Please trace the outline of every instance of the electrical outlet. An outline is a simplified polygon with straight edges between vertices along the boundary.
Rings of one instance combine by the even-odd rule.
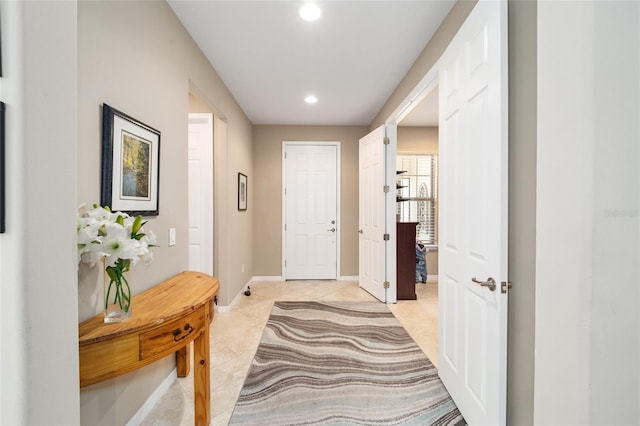
[[[174,246],[176,243],[176,232],[175,228],[169,228],[169,246]]]

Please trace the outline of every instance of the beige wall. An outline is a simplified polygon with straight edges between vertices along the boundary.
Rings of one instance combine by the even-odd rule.
[[[213,113],[212,108],[207,105],[199,98],[191,92],[189,94],[189,102],[188,109],[189,107],[188,113]]]
[[[132,276],[134,294],[138,293],[183,270],[188,268],[187,233],[187,116],[189,109],[189,92],[197,89],[198,97],[226,120],[228,127],[228,142],[221,141],[225,149],[225,179],[234,186],[238,170],[252,175],[252,126],[215,72],[165,2],[126,2],[96,1],[78,3],[78,178],[77,199],[90,205],[100,201],[101,133],[101,104],[106,103],[161,131],[160,176],[160,215],[150,219],[145,228],[155,231],[159,243],[153,264],[136,266]],[[169,357],[157,363],[119,378],[83,389],[81,396],[81,424],[125,424],[174,367],[174,359]],[[234,238],[220,243],[237,254],[215,273],[226,278],[221,281],[220,300],[227,303],[250,279],[252,268],[252,229],[251,211],[241,214],[225,199],[227,228]],[[100,268],[90,269],[82,266],[79,273],[79,321],[100,312],[102,275]],[[177,245],[167,247],[167,234],[170,227],[177,228]],[[246,263],[245,273],[240,272],[239,263]]]
[[[282,141],[341,141],[341,212],[340,216],[341,236],[341,270],[337,272],[342,276],[358,276],[358,140],[367,133],[367,127],[361,126],[273,126],[259,125],[254,127],[254,166],[255,178],[253,182],[255,206],[254,227],[256,234],[254,245],[254,276],[282,276]]]
[[[438,154],[438,127],[426,127],[398,126],[397,131],[397,153],[422,154]]]
[[[537,118],[536,27],[537,2],[519,1],[509,1],[509,190],[509,278],[514,284],[514,291],[509,293],[508,333],[507,414],[507,424],[518,425],[533,425],[534,391],[535,310],[536,190],[536,131]]]

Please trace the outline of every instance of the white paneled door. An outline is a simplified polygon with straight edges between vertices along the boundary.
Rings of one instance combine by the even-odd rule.
[[[213,275],[213,231],[214,227],[213,192],[213,115],[205,113],[191,113],[189,117],[188,164],[189,242],[189,270],[198,271]]]
[[[359,285],[382,302],[392,303],[396,302],[395,255],[395,176],[396,126],[381,126],[362,138],[359,145]],[[393,189],[384,189],[393,184]],[[393,160],[387,160],[390,155]]]
[[[468,423],[474,425],[504,425],[506,421],[507,265],[507,57],[506,46],[507,2],[480,0],[439,62],[440,104],[440,136],[439,311],[439,375]]]
[[[313,145],[301,143],[285,143],[283,148],[284,216],[284,275],[286,279],[337,279],[339,226],[338,215],[338,181],[339,146],[335,143]]]

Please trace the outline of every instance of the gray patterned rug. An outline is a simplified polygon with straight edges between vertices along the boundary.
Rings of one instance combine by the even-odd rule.
[[[377,302],[275,302],[260,343],[231,418],[230,424],[255,425],[346,425],[350,424],[367,425],[462,425],[466,423],[437,375],[437,370],[386,306]]]

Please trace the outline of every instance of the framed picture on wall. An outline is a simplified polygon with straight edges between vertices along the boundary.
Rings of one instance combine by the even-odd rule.
[[[101,205],[110,207],[112,211],[121,211],[132,215],[155,216],[159,215],[159,174],[160,132],[153,128],[103,103],[102,153]]]
[[[247,210],[248,187],[247,184],[247,176],[241,173],[238,173],[238,210],[242,211]]]

